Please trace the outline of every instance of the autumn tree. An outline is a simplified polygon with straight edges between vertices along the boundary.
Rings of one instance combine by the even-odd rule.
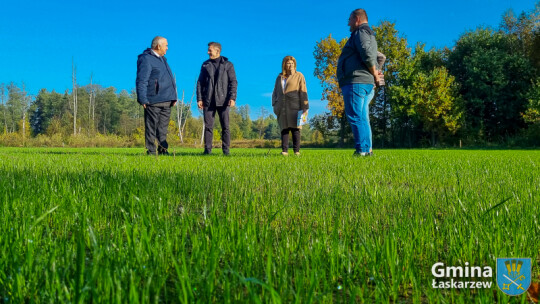
[[[331,112],[331,114],[339,119],[340,125],[340,143],[343,144],[345,135],[346,118],[344,114],[344,104],[343,97],[340,90],[336,74],[337,64],[340,54],[348,39],[345,38],[338,42],[330,34],[329,36],[316,43],[314,54],[316,67],[315,68],[314,74],[320,81],[323,88],[322,99],[328,102],[328,108]]]

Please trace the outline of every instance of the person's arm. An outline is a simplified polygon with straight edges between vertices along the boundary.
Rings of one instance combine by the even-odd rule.
[[[277,90],[279,90],[278,84],[280,84],[281,78],[279,75],[276,80],[274,88],[272,94],[271,103],[272,101],[272,107],[274,107],[278,101],[277,98],[278,100],[277,94]]]
[[[137,101],[145,108],[148,103],[149,103],[147,95],[147,90],[150,76],[152,68],[145,56],[139,58],[137,65],[136,87],[137,97]]]
[[[227,68],[228,78],[228,92],[229,106],[234,107],[236,102],[237,96],[237,81],[235,72],[233,64],[229,61],[230,65],[228,69]]]
[[[374,76],[375,83],[378,87],[379,79],[380,81],[380,76],[378,71],[376,67],[377,66],[370,66],[372,67],[368,67],[370,73]]]
[[[304,113],[308,111],[309,107],[308,97],[307,92],[307,87],[306,83],[305,78],[302,73],[300,79],[299,92],[300,90],[300,99],[301,107]]]
[[[201,70],[197,81],[196,88],[196,96],[198,108],[201,109],[203,108],[202,91],[202,86],[201,82],[203,81],[202,76],[203,78],[203,67],[201,67]]]
[[[377,55],[376,44],[372,43],[371,36],[372,36],[368,31],[360,30],[357,36],[355,43],[356,48],[359,53],[361,58],[365,64],[368,68],[369,72],[374,76],[375,83],[377,84],[379,80],[379,75],[377,69],[377,65],[376,57]]]

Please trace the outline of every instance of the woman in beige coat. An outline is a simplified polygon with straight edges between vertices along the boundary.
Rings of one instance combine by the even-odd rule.
[[[301,126],[298,126],[298,120],[299,112],[304,113],[308,111],[309,106],[308,101],[306,84],[305,79],[302,73],[296,71],[296,61],[294,57],[290,56],[286,56],[282,62],[282,73],[278,74],[272,96],[272,102],[273,110],[276,115],[281,130],[282,148],[282,155],[288,156],[289,132],[292,132],[293,138],[293,147],[295,155],[299,155],[300,143],[300,132]]]

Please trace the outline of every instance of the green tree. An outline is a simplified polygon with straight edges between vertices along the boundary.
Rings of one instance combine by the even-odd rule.
[[[335,116],[328,112],[323,114],[318,114],[312,117],[309,122],[310,126],[321,135],[324,141],[328,142],[332,136],[336,136],[340,127]]]
[[[457,91],[457,85],[453,76],[449,75],[447,70],[443,65],[445,60],[444,55],[445,51],[440,51],[433,49],[428,52],[424,52],[424,45],[418,44],[412,57],[398,68],[399,78],[390,88],[391,98],[395,120],[403,123],[402,128],[407,132],[403,132],[406,145],[413,146],[418,142],[418,137],[425,133],[431,134],[431,144],[435,146],[437,138],[444,138],[449,135],[453,135],[460,128],[461,106],[461,99]]]
[[[266,129],[268,126],[267,118],[268,114],[268,112],[262,105],[260,108],[260,115],[257,120],[254,121],[254,126],[257,132],[257,137],[258,139],[262,139],[264,137]]]
[[[280,129],[279,124],[276,117],[274,115],[270,114],[267,118],[267,127],[264,134],[264,139],[270,140],[279,139],[280,139],[281,130]]]
[[[471,138],[492,141],[499,141],[509,135],[514,135],[526,125],[521,114],[525,111],[527,102],[526,95],[534,75],[534,68],[529,59],[520,52],[515,52],[516,37],[484,28],[479,28],[461,36],[449,56],[448,63],[448,69],[460,85],[460,92],[464,99],[465,115],[464,127],[466,135]]]
[[[316,68],[315,66],[314,76],[315,76],[319,79],[323,89],[321,100],[326,100],[328,103],[328,108],[333,116],[337,117],[340,125],[340,144],[343,144],[346,136],[346,118],[344,114],[344,104],[343,97],[340,90],[336,75],[337,63],[342,50],[348,39],[345,38],[338,42],[331,35],[317,42],[315,48],[314,55]]]
[[[9,132],[15,132],[19,131],[18,125],[19,121],[23,118],[23,114],[25,110],[25,94],[16,84],[12,82],[7,86],[8,93],[8,97],[6,105],[7,119],[7,123]]]
[[[114,87],[110,87],[103,89],[102,87],[98,87],[96,94],[96,122],[97,130],[103,134],[112,133],[116,131],[118,126],[120,115],[120,107],[118,103],[118,97],[115,92],[116,89]]]
[[[252,123],[251,119],[249,115],[250,110],[249,105],[246,104],[238,107],[238,113],[240,114],[241,118],[241,122],[239,123],[239,127],[242,132],[243,136],[243,138],[248,139],[256,138],[256,136],[252,129]]]
[[[536,125],[540,127],[540,78],[537,78],[534,84],[531,88],[527,95],[528,102],[527,109],[522,115],[525,121],[530,124]]]
[[[420,119],[423,123],[425,130],[431,133],[432,137],[432,145],[436,145],[436,137],[443,137],[448,134],[453,135],[457,131],[460,126],[459,122],[461,115],[458,103],[459,99],[457,95],[457,87],[454,81],[454,77],[448,74],[446,68],[442,67],[438,67],[427,73],[427,74],[420,72],[416,74],[414,84],[412,90],[416,102],[414,108]]]
[[[540,48],[540,27],[538,26],[540,22],[540,1],[536,1],[535,8],[528,12],[523,12],[517,16],[515,14],[511,9],[504,13],[500,26],[500,30],[504,33],[513,37],[515,42],[515,52],[519,52],[529,57],[537,70],[540,70],[540,55],[538,51]]]
[[[240,126],[242,123],[242,117],[239,111],[239,107],[235,107],[230,109],[229,122],[229,126],[230,130],[231,140],[239,140],[243,139],[243,134],[241,129]]]
[[[411,50],[407,45],[407,40],[397,30],[394,23],[387,21],[383,21],[373,27],[377,38],[378,50],[386,55],[386,61],[384,65],[381,69],[384,75],[386,86],[377,90],[373,101],[370,108],[372,130],[374,143],[382,147],[400,142],[403,138],[410,137],[410,133],[405,136],[404,131],[410,130],[406,127],[411,124],[409,116],[395,103],[400,101],[392,97],[393,92],[392,87],[396,85],[402,85],[400,76],[400,72],[407,70],[407,65],[411,58]]]

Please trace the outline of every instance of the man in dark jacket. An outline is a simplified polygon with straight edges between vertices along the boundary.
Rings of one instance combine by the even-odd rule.
[[[374,89],[375,83],[379,83],[379,74],[377,70],[377,44],[374,33],[368,25],[368,18],[364,9],[358,9],[353,11],[350,15],[348,24],[351,32],[351,36],[344,47],[338,60],[337,75],[338,81],[343,94],[345,110],[346,116],[351,126],[355,142],[355,151],[354,155],[361,156],[372,156],[372,137],[369,119],[369,104],[374,95]]]
[[[217,111],[222,129],[222,148],[224,155],[229,155],[230,138],[229,121],[229,108],[235,106],[237,91],[237,82],[233,64],[225,57],[220,56],[221,50],[221,45],[215,41],[208,44],[208,54],[210,59],[203,62],[197,84],[197,102],[199,109],[203,109],[205,127],[204,134],[205,149],[203,154],[210,154],[212,149],[213,129],[215,115]]]
[[[144,108],[145,132],[145,143],[148,154],[156,154],[156,148],[155,141],[157,136],[158,144],[157,153],[168,155],[167,133],[171,110],[177,100],[177,91],[174,77],[165,57],[164,56],[168,49],[168,43],[165,38],[158,36],[153,39],[151,48],[146,49],[142,54],[138,56],[136,84],[137,100]]]

